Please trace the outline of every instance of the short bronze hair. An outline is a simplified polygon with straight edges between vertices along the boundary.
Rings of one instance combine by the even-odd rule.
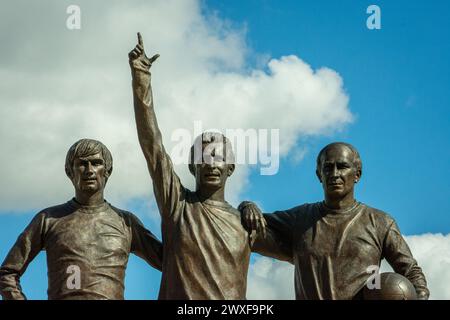
[[[322,157],[325,152],[330,148],[335,146],[339,146],[339,145],[347,147],[351,152],[353,156],[353,163],[357,170],[361,172],[362,174],[362,162],[359,153],[355,147],[348,143],[342,142],[334,142],[325,146],[319,153],[316,160],[316,168],[317,172],[320,172],[320,170],[322,162]]]
[[[99,141],[91,139],[81,139],[73,144],[68,151],[66,157],[65,166],[65,170],[68,177],[72,179],[73,173],[73,166],[75,158],[85,157],[93,155],[97,153],[101,153],[104,161],[106,170],[107,178],[111,175],[113,166],[113,161],[111,153],[105,145]]]
[[[189,160],[189,168],[190,172],[194,175],[195,170],[194,169],[195,164],[199,162],[201,163],[203,159],[203,152],[204,146],[213,143],[217,143],[221,142],[223,144],[225,153],[225,162],[228,164],[234,164],[235,160],[234,151],[233,153],[231,142],[226,136],[219,132],[205,131],[201,135],[197,136],[190,150]],[[200,154],[195,150],[196,147],[200,148],[201,146]]]

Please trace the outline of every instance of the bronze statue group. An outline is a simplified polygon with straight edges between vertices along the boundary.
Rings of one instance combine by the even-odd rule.
[[[380,287],[373,289],[378,295],[372,294],[367,285],[370,275],[367,268],[380,265],[382,259],[386,259],[398,275],[405,278],[399,285],[414,288],[402,298],[413,299],[428,299],[429,292],[424,274],[413,257],[393,218],[383,212],[354,200],[354,188],[362,176],[362,163],[358,151],[350,144],[338,142],[325,146],[317,157],[316,173],[324,191],[324,200],[264,215],[254,203],[245,201],[236,209],[226,202],[224,194],[226,182],[235,169],[233,152],[230,141],[220,133],[206,132],[199,136],[192,147],[189,168],[196,181],[196,191],[186,189],[175,172],[170,158],[164,147],[154,108],[151,85],[150,67],[159,55],[149,58],[145,55],[142,37],[138,33],[138,45],[129,53],[136,124],[139,142],[146,160],[161,218],[162,243],[146,228],[134,214],[114,207],[104,199],[104,188],[113,169],[113,160],[110,152],[101,142],[84,138],[70,147],[66,157],[65,170],[75,189],[75,197],[63,204],[47,208],[38,213],[18,238],[0,267],[0,293],[4,299],[26,299],[20,284],[20,279],[29,264],[41,250],[46,250],[47,258],[49,299],[124,299],[124,280],[129,254],[134,253],[162,272],[159,299],[197,300],[216,299],[246,299],[247,277],[251,251],[292,263],[295,267],[295,299],[351,299],[390,298],[383,291],[395,277],[387,278]],[[79,271],[79,281],[74,285],[69,278],[74,267]]]

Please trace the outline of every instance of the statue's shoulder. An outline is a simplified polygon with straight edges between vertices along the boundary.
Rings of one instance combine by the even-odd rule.
[[[122,209],[119,208],[108,203],[110,207],[115,213],[123,218],[128,219],[132,219],[136,217],[132,212]]]
[[[293,214],[310,214],[319,209],[320,203],[321,202],[317,202],[313,203],[306,203],[299,205],[296,206],[290,209],[286,210],[286,212]]]
[[[41,216],[44,218],[59,218],[70,214],[76,210],[74,206],[70,203],[72,202],[70,201],[64,203],[46,208],[38,212],[36,216]]]
[[[139,218],[133,213],[129,211],[122,209],[116,207],[108,203],[113,212],[114,212],[128,224],[126,225],[133,224],[142,224]]]
[[[319,208],[320,202],[316,202],[318,203],[306,203],[299,205],[296,206],[287,210],[281,211],[279,212],[285,214],[289,216],[290,218],[291,219],[297,223],[306,223],[307,221],[311,221],[316,215],[320,214],[320,210]]]
[[[364,211],[364,213],[368,215],[372,218],[377,220],[378,221],[383,222],[387,224],[391,224],[391,223],[395,222],[394,218],[388,213],[384,211],[367,205],[368,204],[360,203],[361,207]]]

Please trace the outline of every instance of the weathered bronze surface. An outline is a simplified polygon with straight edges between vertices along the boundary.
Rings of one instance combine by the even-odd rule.
[[[46,250],[49,282],[48,299],[123,299],[125,270],[130,252],[134,253],[162,272],[159,299],[246,299],[247,275],[251,251],[295,264],[295,290],[297,299],[360,299],[372,269],[385,258],[397,273],[404,276],[412,283],[419,299],[428,299],[429,293],[425,277],[402,236],[394,219],[386,213],[355,200],[354,189],[362,174],[362,164],[358,151],[347,143],[333,143],[322,149],[317,158],[316,174],[324,190],[323,201],[263,215],[254,203],[246,201],[240,204],[238,211],[225,201],[225,188],[227,180],[234,172],[233,153],[229,140],[220,133],[206,132],[199,136],[192,147],[189,168],[196,181],[196,192],[186,189],[175,172],[170,158],[164,147],[155,113],[152,93],[150,67],[159,55],[148,58],[145,54],[142,37],[138,33],[138,45],[128,54],[131,70],[135,117],[139,141],[146,160],[162,222],[162,243],[131,213],[114,207],[104,200],[104,189],[112,170],[112,158],[108,149],[100,142],[88,139],[80,140],[69,149],[66,159],[66,173],[74,185],[75,197],[66,203],[45,209],[38,213],[16,241],[0,268],[0,293],[4,299],[26,299],[19,280],[39,251]],[[80,280],[79,287],[71,285],[69,279],[74,270],[79,270]],[[259,232],[255,243],[251,246],[249,232]],[[199,145],[200,157],[195,151]]]
[[[132,82],[136,122],[139,141],[143,151],[153,183],[153,187],[162,220],[162,232],[164,252],[161,287],[159,295],[159,299],[244,299],[246,294],[247,274],[249,264],[250,250],[248,235],[241,223],[240,213],[225,201],[224,196],[226,180],[233,173],[234,165],[225,161],[226,155],[232,153],[226,138],[220,134],[212,133],[204,133],[201,137],[202,155],[206,146],[213,142],[218,145],[211,149],[210,155],[212,160],[208,161],[204,159],[198,163],[192,162],[189,166],[191,173],[196,177],[196,191],[192,192],[184,188],[163,145],[162,139],[154,110],[149,68],[158,57],[146,58],[141,37],[138,33],[138,44],[129,54],[129,60],[132,73]]]
[[[104,200],[103,194],[106,183],[112,171],[112,157],[107,148],[101,143],[95,140],[83,139],[74,144],[69,150],[66,160],[66,172],[75,187],[75,198],[63,204],[45,209],[38,213],[19,237],[4,261],[0,269],[0,293],[4,299],[26,299],[20,284],[20,278],[30,263],[41,250],[45,250],[47,255],[48,277],[48,299],[123,299],[125,270],[130,252],[141,257],[154,267],[161,271],[162,259],[162,244],[152,233],[145,228],[136,216],[129,212],[114,207]],[[79,272],[79,284],[71,282],[70,277],[75,272]]]
[[[265,219],[261,219],[261,213],[258,207],[250,202],[243,202],[239,207],[243,214],[243,220],[248,228],[263,231],[267,225],[266,235],[257,238],[252,250],[264,255],[293,263],[295,267],[295,290],[297,299],[353,299],[365,285],[371,273],[368,268],[379,265],[384,257],[393,268],[395,272],[404,276],[414,285],[419,299],[427,299],[429,294],[425,277],[402,236],[397,225],[392,217],[381,211],[354,200],[354,186],[361,179],[362,165],[358,151],[352,146],[345,143],[333,143],[322,149],[318,156],[316,174],[324,189],[325,201],[301,205],[291,209],[263,215]]]

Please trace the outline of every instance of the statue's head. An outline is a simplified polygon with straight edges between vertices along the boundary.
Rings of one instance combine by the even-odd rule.
[[[190,151],[190,156],[189,169],[196,179],[196,186],[197,190],[204,188],[210,190],[217,190],[225,187],[226,181],[229,176],[231,176],[235,169],[234,160],[234,155],[230,141],[223,134],[216,132],[204,132],[196,138],[194,143]]]
[[[66,155],[65,170],[66,174],[71,180],[75,188],[78,192],[89,193],[95,193],[104,189],[107,181],[112,172],[112,164],[113,162],[111,154],[104,144],[96,140],[88,139],[81,139],[71,146]]]
[[[362,163],[358,152],[355,147],[347,143],[340,142],[336,142],[327,145],[318,153],[317,161],[316,174],[323,187],[325,193],[328,197],[338,199],[343,198],[351,192],[353,194],[354,186],[360,179],[362,174]]]

